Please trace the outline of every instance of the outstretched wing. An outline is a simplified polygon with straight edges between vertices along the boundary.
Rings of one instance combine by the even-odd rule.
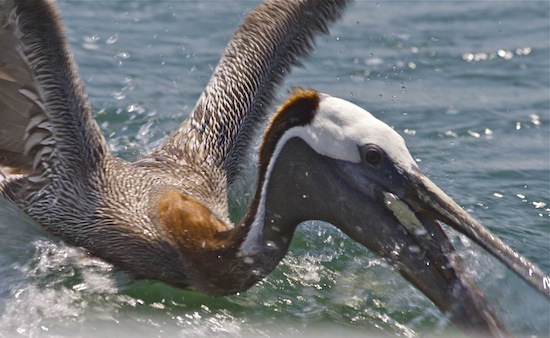
[[[90,106],[63,30],[59,13],[53,0],[0,0],[0,166],[10,166],[30,171],[29,179],[35,182],[47,180],[62,174],[67,180],[80,178],[93,170],[107,153],[107,146],[98,126],[92,116]]]
[[[237,172],[238,164],[253,138],[254,132],[265,117],[274,97],[276,90],[290,70],[291,66],[299,64],[298,58],[309,55],[313,48],[313,39],[316,34],[327,33],[327,26],[339,17],[349,0],[296,0],[288,1],[275,0],[267,1],[250,13],[231,39],[207,86],[200,97],[191,116],[165,142],[161,149],[152,156],[158,161],[170,161],[184,166],[188,165],[223,173],[227,181],[219,184],[231,184]]]

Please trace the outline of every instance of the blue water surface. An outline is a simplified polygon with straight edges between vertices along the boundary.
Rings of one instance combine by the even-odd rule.
[[[331,35],[318,38],[316,52],[289,76],[278,98],[279,105],[291,86],[310,87],[357,103],[396,129],[404,138],[423,171],[456,201],[511,246],[550,274],[550,3],[546,1],[356,1],[331,30]],[[331,336],[394,335],[406,337],[460,335],[434,305],[376,257],[329,225],[318,222],[305,223],[298,230],[289,253],[275,272],[249,291],[231,297],[213,298],[178,290],[159,283],[131,281],[108,264],[54,238],[13,207],[0,200],[0,336],[198,336]],[[154,149],[191,111],[233,31],[258,1],[218,1],[156,0],[94,1],[67,0],[59,2],[70,42],[98,122],[109,141],[111,152],[132,161]],[[550,333],[550,303],[484,251],[453,231],[448,231],[472,273],[511,332],[520,337],[548,337]],[[234,215],[243,214],[255,181],[246,176],[231,193]]]

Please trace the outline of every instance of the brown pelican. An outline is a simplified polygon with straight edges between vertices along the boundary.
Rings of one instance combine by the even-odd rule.
[[[312,50],[312,38],[339,17],[348,0],[267,1],[250,14],[231,39],[222,58],[190,117],[152,154],[132,164],[111,155],[93,115],[62,28],[60,16],[52,0],[0,0],[0,162],[9,174],[0,187],[0,194],[54,234],[73,245],[79,246],[139,278],[158,280],[182,288],[213,295],[225,295],[245,290],[270,273],[284,256],[297,225],[313,218],[331,223],[358,242],[388,260],[395,269],[434,302],[459,327],[469,333],[506,337],[507,331],[462,265],[461,260],[436,220],[445,222],[482,246],[548,298],[549,277],[486,230],[421,173],[398,133],[355,104],[311,90],[296,89],[273,117],[264,134],[260,150],[256,193],[247,213],[237,225],[229,221],[227,189],[233,183],[244,154],[279,85],[291,66]]]

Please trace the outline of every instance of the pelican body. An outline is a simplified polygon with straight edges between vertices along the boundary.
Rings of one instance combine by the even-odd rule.
[[[267,1],[249,14],[230,40],[219,63],[189,118],[154,152],[132,164],[112,155],[95,120],[66,38],[56,6],[52,0],[0,0],[0,164],[7,176],[0,185],[0,193],[49,231],[70,244],[82,247],[137,278],[157,280],[178,287],[212,295],[226,295],[246,290],[274,270],[287,251],[296,227],[305,220],[321,220],[333,224],[354,240],[388,260],[394,268],[436,304],[459,327],[468,333],[507,337],[507,331],[470,276],[465,273],[460,258],[437,221],[445,222],[482,246],[548,298],[548,276],[488,232],[421,173],[400,135],[365,110],[351,103],[311,89],[295,89],[272,118],[265,131],[259,153],[257,189],[247,213],[239,223],[233,224],[229,219],[227,191],[237,175],[255,132],[267,115],[275,93],[289,69],[312,51],[314,35],[327,32],[328,25],[339,18],[348,0]]]

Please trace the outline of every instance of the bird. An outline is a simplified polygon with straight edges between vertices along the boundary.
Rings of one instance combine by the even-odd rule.
[[[499,337],[509,336],[505,326],[463,266],[463,262],[438,222],[446,223],[480,245],[549,299],[550,278],[488,231],[423,174],[398,133],[364,109],[348,101],[308,88],[294,88],[266,125],[258,153],[258,176],[254,196],[243,219],[234,223],[229,216],[227,191],[237,178],[258,129],[262,124],[287,73],[314,49],[314,36],[327,33],[329,25],[341,17],[350,0],[265,1],[249,14],[231,38],[219,62],[189,117],[155,151],[132,163],[111,155],[106,141],[95,119],[63,28],[61,16],[53,0],[0,0],[0,164],[4,178],[0,185],[0,195],[65,242],[85,249],[138,279],[157,280],[182,289],[218,296],[245,291],[273,271],[286,253],[298,224],[308,220],[323,220],[337,227],[353,240],[386,259],[392,267],[430,299],[455,325],[467,333]]]

